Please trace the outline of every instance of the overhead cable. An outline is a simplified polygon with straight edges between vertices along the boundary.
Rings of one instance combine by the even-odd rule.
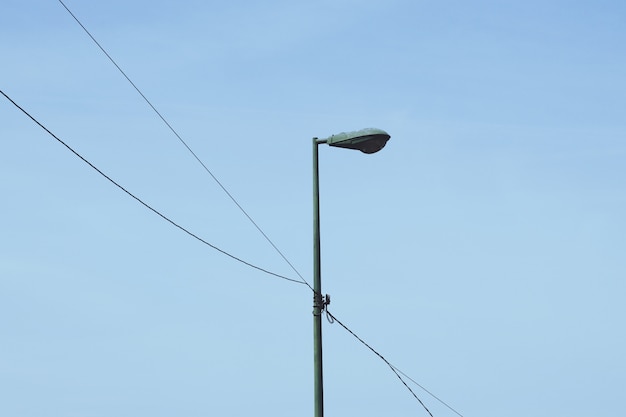
[[[395,366],[391,364],[388,364],[399,373],[428,394],[450,410],[456,414],[460,417],[464,416],[456,410],[438,397],[431,392],[422,385],[417,382],[409,376],[403,372]]]
[[[12,103],[17,108],[21,111],[51,136],[64,146],[76,156],[105,178],[114,185],[145,207],[169,223],[202,243],[223,254],[243,264],[260,271],[278,278],[300,284],[304,284],[304,282],[281,275],[260,267],[244,260],[210,243],[172,220],[151,206],[129,191],[106,174],[81,155],[53,133],[7,95],[4,91],[0,90],[0,93]]]
[[[307,285],[315,294],[314,289],[288,259],[227,189],[197,155],[139,88],[122,69],[118,64],[62,0],[58,0],[59,2],[108,59],[117,69],[168,128],[224,192],[274,249],[298,276],[301,280],[296,280],[278,275],[249,264],[245,261],[241,261],[255,268],[287,280]],[[408,386],[400,375],[402,375],[419,387],[431,396],[461,417],[462,415],[447,404],[400,370],[388,362],[387,360],[331,314],[328,313],[331,318],[339,323],[343,328],[354,336],[387,364],[411,393],[415,397],[431,416],[432,415],[422,402]],[[234,258],[238,259],[229,254],[224,253]],[[194,235],[195,239],[201,239]],[[172,223],[169,219],[165,219]],[[158,214],[163,217],[159,212]],[[217,250],[222,251],[214,247]]]
[[[326,309],[326,313],[329,317],[329,321],[336,322],[353,336],[360,342],[376,355],[388,365],[389,367],[419,403],[428,413],[431,417],[435,417],[433,415],[423,402],[407,384],[393,365],[379,353],[374,349],[367,343],[357,335]]]
[[[190,236],[213,249],[245,265],[275,277],[299,284],[308,284],[304,281],[294,279],[275,273],[246,261],[210,243],[172,220],[151,206],[129,191],[98,168],[52,132],[11,98],[5,92],[0,89],[0,93],[17,108],[47,133],[85,163],[110,182],[129,196],[161,218]],[[326,312],[331,323],[336,322],[376,355],[387,364],[394,373],[414,397],[429,414],[432,417],[433,415],[425,405],[408,385],[400,375],[402,375],[418,386],[438,401],[447,407],[461,417],[463,417],[460,413],[444,402],[392,364],[355,333],[332,314],[326,307]]]
[[[59,0],[59,2],[84,31],[137,92],[162,121],[184,146],[224,192],[274,249],[300,278],[303,284],[304,282],[312,291],[313,289],[300,273],[260,227],[252,218],[235,198],[204,163],[172,126],[123,70],[112,57],[96,39],[62,0]]]

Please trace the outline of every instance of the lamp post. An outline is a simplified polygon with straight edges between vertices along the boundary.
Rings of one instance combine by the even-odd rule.
[[[326,143],[331,146],[359,150],[364,153],[369,154],[374,153],[382,149],[390,138],[389,134],[379,129],[370,128],[358,131],[338,134],[325,139],[313,138],[313,209],[314,243],[313,247],[314,253],[314,269],[313,286],[314,294],[313,313],[314,335],[314,417],[323,417],[323,378],[322,355],[322,328],[321,313],[329,302],[328,296],[324,297],[321,291],[320,254],[320,225],[319,202],[319,178],[318,145]]]

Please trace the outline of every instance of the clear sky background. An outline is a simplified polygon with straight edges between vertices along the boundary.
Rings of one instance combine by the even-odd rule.
[[[249,1],[65,1],[72,10],[309,282],[312,278],[311,138],[368,127],[384,128],[393,136],[385,149],[375,155],[321,146],[322,291],[331,295],[330,311],[397,367],[467,417],[623,416],[626,387],[626,264],[626,3],[619,1]],[[115,188],[0,96],[0,415],[27,417],[74,416],[312,416],[312,296],[307,286],[275,278],[236,262],[181,232]],[[209,242],[263,268],[297,279],[296,275],[139,96],[57,1],[3,0],[0,15],[0,88],[73,148],[137,196]],[[338,325],[324,322],[326,416],[424,416],[428,415],[384,363]],[[410,382],[435,417],[456,415]]]

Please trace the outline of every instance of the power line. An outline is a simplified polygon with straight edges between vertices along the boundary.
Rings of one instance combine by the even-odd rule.
[[[383,361],[384,361],[413,396],[428,413],[432,417],[434,416],[426,406],[404,380],[401,375],[402,375],[421,388],[430,395],[451,410],[461,417],[463,417],[462,415],[422,386],[393,365],[384,357],[344,324],[331,313],[330,313],[326,307],[326,314],[328,315],[330,323],[336,322]]]
[[[172,126],[137,86],[104,48],[66,5],[62,0],[58,1],[105,55],[109,60],[131,85],[182,144],[218,185],[261,234],[265,239],[300,278],[303,283],[313,290],[311,286],[294,266],[246,211],[234,197],[203,162]]]
[[[0,90],[0,93],[12,103],[17,108],[21,111],[45,131],[80,159],[121,190],[145,207],[169,223],[202,243],[223,254],[237,261],[250,267],[270,275],[289,281],[300,284],[305,284],[304,282],[297,280],[272,272],[244,260],[210,243],[172,220],[133,194],[102,171],[81,155],[53,133],[7,95],[4,91]]]
[[[3,91],[0,88],[0,93],[18,109],[56,140],[65,147],[77,157],[118,188],[142,205],[169,223],[195,239],[215,250],[243,264],[272,276],[299,284],[309,284],[304,281],[296,280],[270,271],[246,261],[210,243],[172,220],[145,202],[122,186],[90,162],[52,132],[17,103]],[[402,375],[408,379],[441,403],[461,417],[463,417],[460,413],[447,404],[392,364],[373,348],[326,309],[327,314],[332,322],[336,322],[364,345],[386,363],[409,391],[429,414],[432,417],[434,416],[425,405],[408,385],[400,375]]]
[[[265,239],[300,278],[300,281],[289,278],[270,272],[241,260],[204,241],[171,221],[147,205],[114,182],[119,187],[148,208],[174,225],[199,240],[217,250],[243,263],[267,273],[287,280],[307,285],[315,294],[313,287],[306,281],[302,275],[247,212],[235,198],[203,162],[172,126],[123,70],[118,64],[62,0],[58,1],[117,69],[181,143],[218,185]],[[400,375],[404,376],[431,396],[461,417],[463,416],[443,401],[407,375],[387,361],[386,359],[329,312],[327,312],[329,316],[385,362],[410,392],[431,416],[433,415],[424,404],[411,389]],[[92,167],[100,172],[98,168]]]
[[[393,365],[389,364],[395,370],[424,391],[443,405],[459,416],[463,417],[463,415],[449,405],[431,392],[423,386],[417,382],[409,376]]]

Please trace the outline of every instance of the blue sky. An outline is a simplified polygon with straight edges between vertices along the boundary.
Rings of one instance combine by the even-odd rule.
[[[68,6],[308,281],[312,280],[311,138],[368,127],[384,128],[392,138],[380,153],[369,155],[327,147],[320,148],[323,292],[332,295],[331,312],[404,372],[466,416],[621,416],[626,376],[624,317],[626,230],[626,77],[626,7],[622,2],[368,1],[173,2],[137,1],[85,2],[66,0]],[[312,302],[309,288],[260,273],[200,244],[135,202],[66,150],[2,97],[0,108],[0,335],[0,414],[10,416],[107,416],[306,415],[312,412]],[[73,148],[137,196],[212,244],[275,273],[298,278],[57,2],[5,0],[0,17],[0,88]],[[324,321],[325,398],[327,416],[427,415],[387,366],[339,326]],[[414,385],[410,385],[436,417],[456,415]]]

